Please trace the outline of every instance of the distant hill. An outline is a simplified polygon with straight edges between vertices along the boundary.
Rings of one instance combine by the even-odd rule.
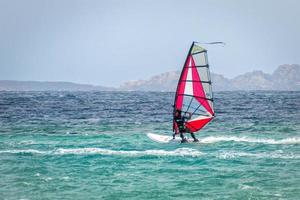
[[[113,88],[105,87],[86,84],[80,84],[69,82],[50,82],[30,81],[18,81],[4,80],[0,80],[0,91],[107,91],[116,90]]]
[[[135,80],[126,82],[120,86],[121,91],[122,90],[129,91],[139,90],[144,91],[174,91],[177,85],[178,80],[180,72],[178,71],[171,71],[173,72],[168,72],[157,75],[152,77],[148,80]]]
[[[231,79],[226,78],[222,75],[211,73],[212,82],[214,91],[222,91],[245,90],[283,90],[296,91],[300,90],[300,65],[296,64],[290,65],[287,64],[279,66],[272,74],[267,74],[261,71],[257,71],[249,72]],[[180,73],[179,71],[173,71],[154,76],[147,80],[140,80],[130,81],[126,82],[120,86],[120,90],[126,90],[130,91],[134,90],[149,91],[175,91]]]
[[[175,91],[179,77],[181,71],[174,71],[170,72],[167,72],[154,76],[147,80],[139,80],[127,81],[118,88],[107,87],[84,84],[80,84],[69,82],[50,82],[28,81],[22,81],[0,80],[0,91],[112,91],[116,90],[127,91]],[[300,65],[296,64],[290,65],[286,64],[278,67],[272,74],[268,74],[261,71],[256,71],[250,72],[237,76],[233,79],[229,79],[219,74],[211,73],[214,91],[223,91],[246,90],[277,90],[300,91]]]

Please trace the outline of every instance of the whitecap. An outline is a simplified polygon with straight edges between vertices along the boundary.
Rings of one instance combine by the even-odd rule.
[[[42,178],[47,182],[53,180],[53,178],[51,177],[45,177],[47,178]]]
[[[35,144],[35,141],[31,140],[25,140],[18,142],[18,144],[22,144],[27,145]]]
[[[228,136],[211,136],[203,138],[200,141],[200,143],[212,143],[223,142],[223,141],[227,142],[231,141],[236,142],[240,142],[255,143],[274,144],[290,144],[288,145],[295,144],[300,144],[300,138],[298,137],[288,138],[279,140],[269,139],[252,138],[248,137],[244,137]]]
[[[40,154],[45,154],[49,152],[45,151],[41,151],[33,149],[27,149],[25,150],[4,150],[0,151],[0,153],[10,153],[14,154],[25,153]]]
[[[62,180],[69,180],[71,178],[69,176],[65,176],[60,178]]]
[[[295,154],[291,153],[283,153],[283,152],[279,150],[279,151],[270,152],[254,153],[243,152],[233,151],[224,151],[217,154],[217,157],[221,159],[232,159],[240,157],[252,157],[262,159],[268,158],[281,159],[300,159],[300,155]]]
[[[245,184],[239,184],[239,189],[243,190],[247,190],[256,189],[256,187],[247,185]]]
[[[54,154],[64,155],[68,154],[87,155],[91,154],[110,155],[115,155],[136,156],[147,156],[145,155],[152,156],[185,156],[198,157],[203,155],[203,153],[194,149],[188,148],[179,148],[175,150],[171,151],[154,149],[150,150],[139,151],[135,150],[131,150],[127,151],[123,150],[114,150],[98,148],[82,148],[68,149],[60,148],[56,150],[55,149]]]

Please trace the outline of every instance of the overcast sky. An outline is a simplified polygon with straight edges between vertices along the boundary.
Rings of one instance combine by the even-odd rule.
[[[216,46],[206,46],[212,72],[222,74],[230,78],[242,73],[254,70],[262,70],[270,74],[279,64],[287,64],[300,63],[300,1],[296,0],[207,0],[183,1],[141,0],[134,1],[116,0],[79,0],[0,0],[0,79],[12,80],[68,81],[109,86],[117,86],[126,80],[146,79],[159,73],[181,69],[189,47],[194,40],[203,42],[222,41],[226,43],[226,47]]]

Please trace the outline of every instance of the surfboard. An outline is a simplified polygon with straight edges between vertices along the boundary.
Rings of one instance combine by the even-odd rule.
[[[152,140],[159,143],[181,143],[181,138],[177,136],[176,136],[174,140],[172,136],[171,136],[156,134],[152,133],[148,133],[147,136]],[[189,143],[192,142],[194,143],[193,140],[194,139],[188,138],[187,139]]]

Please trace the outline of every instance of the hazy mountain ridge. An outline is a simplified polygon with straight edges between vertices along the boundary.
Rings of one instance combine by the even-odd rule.
[[[96,86],[88,84],[80,84],[69,82],[52,82],[32,81],[20,81],[4,80],[0,80],[0,91],[107,91],[116,90],[113,88],[100,86]]]
[[[248,72],[244,74],[237,76],[233,79],[229,79],[219,74],[211,73],[211,76],[213,84],[213,89],[216,91],[223,91],[246,90],[300,90],[300,65],[296,64],[290,65],[286,64],[284,65],[280,65],[272,74],[268,74],[261,71]],[[139,80],[126,82],[120,86],[120,89],[130,91],[134,90],[149,91],[175,91],[180,73],[179,71],[173,71],[154,76],[147,80]]]
[[[135,90],[150,91],[174,91],[177,84],[180,72],[178,71],[172,71],[170,72],[166,72],[159,75],[156,75],[152,77],[148,80],[134,80],[126,82],[120,86],[120,90],[131,91]]]
[[[89,84],[80,84],[69,82],[52,82],[30,81],[22,81],[0,80],[0,91],[113,91],[117,90],[126,91],[175,91],[179,77],[181,71],[171,71],[156,75],[147,80],[139,80],[127,81],[117,88],[91,85]],[[248,72],[231,79],[229,79],[219,74],[211,73],[214,91],[223,91],[246,90],[279,90],[300,91],[300,65],[296,64],[290,65],[286,64],[284,65],[280,65],[272,74],[268,74],[261,71]]]

